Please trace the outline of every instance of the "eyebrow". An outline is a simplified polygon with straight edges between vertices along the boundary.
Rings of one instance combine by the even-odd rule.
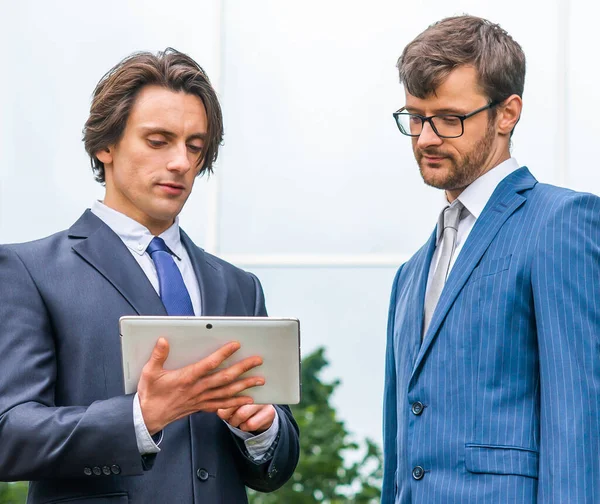
[[[170,139],[177,137],[177,136],[174,132],[167,130],[163,128],[155,127],[142,127],[141,130],[145,135],[158,134],[162,135]],[[186,137],[186,141],[197,139],[204,141],[206,140],[207,134],[198,132]]]

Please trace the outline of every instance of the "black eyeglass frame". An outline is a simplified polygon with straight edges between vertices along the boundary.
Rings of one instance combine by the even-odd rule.
[[[425,122],[428,122],[430,126],[436,135],[441,138],[460,138],[464,133],[464,121],[469,118],[481,112],[492,108],[500,104],[502,101],[491,101],[486,105],[477,109],[470,113],[464,115],[452,114],[443,114],[428,116],[422,116],[422,115],[405,112],[406,106],[393,113],[396,124],[401,133],[410,137],[419,137],[422,133]],[[458,135],[449,136],[440,134],[434,124],[433,119],[438,117],[450,117],[459,119],[461,123],[461,133]],[[421,118],[421,132],[418,134],[411,134],[403,131],[399,121],[399,116],[411,116]]]

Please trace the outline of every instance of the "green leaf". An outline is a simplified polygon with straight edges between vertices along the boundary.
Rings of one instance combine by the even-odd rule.
[[[321,378],[321,373],[329,364],[325,356],[325,349],[321,347],[303,359],[302,366],[302,403],[291,407],[300,428],[300,460],[293,478],[278,491],[267,495],[249,490],[250,504],[307,504],[316,503],[339,504],[374,504],[379,502],[382,473],[382,457],[380,448],[372,441],[367,439],[360,443],[353,440],[344,423],[339,419],[335,410],[330,403],[331,398],[341,381],[324,382]],[[345,462],[346,457],[360,460],[350,465]]]

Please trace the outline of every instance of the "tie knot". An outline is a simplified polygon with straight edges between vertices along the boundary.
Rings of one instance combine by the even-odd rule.
[[[458,229],[458,225],[462,211],[464,207],[461,202],[457,200],[452,206],[447,207],[444,211],[444,229],[451,228]]]
[[[171,252],[162,238],[158,237],[154,237],[148,246],[146,250],[152,257],[153,252],[154,253],[159,251],[166,252],[170,254]]]

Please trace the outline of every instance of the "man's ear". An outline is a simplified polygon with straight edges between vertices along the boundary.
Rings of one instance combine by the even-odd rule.
[[[95,155],[97,159],[105,165],[110,164],[112,163],[113,157],[112,152],[112,148],[108,147],[103,149],[96,152]]]
[[[516,125],[520,118],[522,109],[522,100],[520,96],[514,94],[505,100],[504,100],[502,104],[498,105],[498,116],[497,120],[498,130],[500,134],[509,135]]]

